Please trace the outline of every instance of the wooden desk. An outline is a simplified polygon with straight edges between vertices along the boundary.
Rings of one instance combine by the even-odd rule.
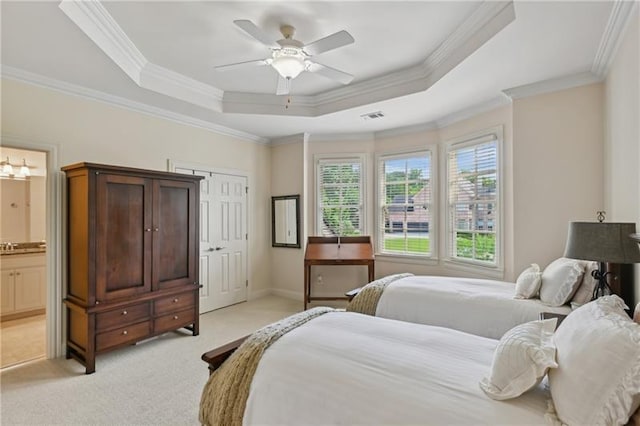
[[[311,265],[359,265],[368,266],[368,278],[369,282],[374,281],[374,256],[370,236],[359,236],[357,237],[341,237],[338,245],[338,237],[309,237],[306,249],[304,263],[304,280],[305,284],[304,303],[304,309],[306,309],[309,302],[315,300],[348,300],[347,297],[311,297]]]

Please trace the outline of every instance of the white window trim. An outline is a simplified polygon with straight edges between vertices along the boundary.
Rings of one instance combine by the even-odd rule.
[[[314,197],[314,235],[321,235],[321,231],[320,218],[321,218],[319,197],[321,192],[320,187],[319,165],[323,162],[346,162],[344,163],[360,162],[361,166],[360,198],[361,202],[360,209],[360,228],[363,235],[368,235],[368,230],[366,220],[368,212],[368,201],[366,196],[367,174],[366,154],[358,153],[356,154],[348,153],[342,154],[314,154],[314,188],[315,192]]]
[[[447,268],[464,272],[475,272],[493,278],[504,278],[504,255],[503,251],[504,243],[504,180],[504,163],[503,154],[504,136],[503,126],[499,125],[459,137],[447,140],[442,154],[440,158],[444,165],[443,170],[443,181],[446,182],[441,201],[443,206],[441,220],[444,224],[443,228],[444,232],[443,237],[444,242],[443,265]],[[488,141],[497,139],[497,164],[498,200],[498,217],[496,225],[496,255],[497,261],[495,265],[490,265],[474,260],[465,260],[451,257],[450,236],[452,231],[449,219],[449,188],[448,179],[449,169],[448,156],[451,150],[458,149]]]
[[[439,249],[439,223],[440,219],[439,210],[439,179],[438,166],[439,158],[437,145],[427,145],[424,146],[407,149],[376,153],[374,170],[375,180],[374,184],[375,188],[374,194],[375,200],[374,210],[375,238],[375,255],[389,261],[396,261],[400,263],[419,263],[424,265],[426,260],[428,265],[437,265]],[[431,185],[432,197],[431,202],[432,212],[429,232],[431,253],[429,256],[423,255],[392,253],[386,253],[382,252],[381,247],[382,242],[379,236],[380,223],[379,204],[381,190],[380,185],[380,161],[388,159],[399,158],[404,158],[408,155],[415,154],[430,151],[431,159]],[[435,229],[435,233],[431,231]]]

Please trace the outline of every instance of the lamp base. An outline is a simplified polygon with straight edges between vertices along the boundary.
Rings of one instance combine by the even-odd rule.
[[[614,274],[611,272],[606,270],[606,263],[600,261],[600,269],[594,270],[591,273],[592,277],[598,281],[598,283],[594,290],[592,297],[592,300],[595,300],[600,297],[607,295],[614,294],[608,282],[608,276]]]

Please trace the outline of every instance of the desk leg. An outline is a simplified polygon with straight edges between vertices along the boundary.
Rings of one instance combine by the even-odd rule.
[[[310,265],[305,265],[304,268],[304,310],[308,309],[307,308],[307,304],[309,299],[310,287]]]
[[[368,266],[368,276],[369,282],[371,282],[375,280],[374,264],[372,261]]]

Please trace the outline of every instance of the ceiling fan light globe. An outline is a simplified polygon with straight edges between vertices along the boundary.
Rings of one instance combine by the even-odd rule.
[[[305,56],[300,49],[290,48],[284,48],[274,52],[271,64],[274,69],[284,78],[289,79],[295,79],[300,73],[306,69]]]

